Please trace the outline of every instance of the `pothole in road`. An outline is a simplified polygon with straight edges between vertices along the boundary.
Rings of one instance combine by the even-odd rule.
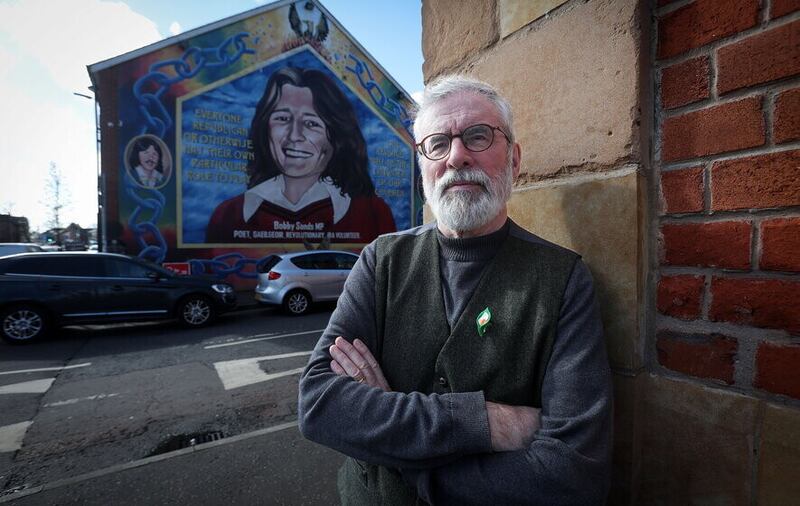
[[[226,436],[220,431],[214,431],[212,432],[206,432],[186,434],[181,434],[170,437],[163,441],[153,450],[146,457],[150,457],[178,450],[189,447],[222,439]]]

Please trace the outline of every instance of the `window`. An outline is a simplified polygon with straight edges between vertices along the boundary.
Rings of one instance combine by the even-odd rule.
[[[290,260],[294,265],[301,269],[305,269],[307,270],[314,269],[313,262],[313,255],[304,255],[295,257]]]
[[[338,270],[339,269],[344,269],[351,270],[358,258],[357,256],[346,254],[341,253],[335,255]]]
[[[261,265],[257,265],[257,271],[261,273],[265,273],[270,271],[281,259],[281,257],[274,255],[270,255],[259,264]]]
[[[148,275],[152,275],[155,271],[151,270],[144,266],[134,262],[116,258],[107,258],[105,259],[109,276],[113,277],[130,278],[148,278]]]
[[[11,274],[30,274],[32,275],[43,274],[44,261],[42,259],[34,258],[22,258],[9,263],[8,267],[6,268],[5,272]]]
[[[105,271],[103,263],[100,259],[93,256],[52,256],[50,254],[40,256],[23,258],[16,261],[10,265],[6,272],[17,274],[32,274],[56,276],[83,277],[101,277],[105,275]]]

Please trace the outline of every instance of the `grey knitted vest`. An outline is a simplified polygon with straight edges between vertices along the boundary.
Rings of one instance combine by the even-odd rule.
[[[556,331],[563,294],[578,255],[565,250],[523,240],[513,235],[517,225],[512,223],[512,231],[494,258],[489,262],[475,291],[452,330],[447,323],[440,280],[439,251],[435,228],[418,235],[391,235],[378,238],[376,246],[376,313],[378,332],[375,354],[389,383],[395,391],[406,392],[439,393],[484,391],[485,400],[509,404],[541,407],[541,387]],[[344,505],[406,505],[423,503],[395,470],[368,464],[348,458],[339,475],[339,487]],[[488,307],[492,316],[483,336],[478,333],[477,316]]]

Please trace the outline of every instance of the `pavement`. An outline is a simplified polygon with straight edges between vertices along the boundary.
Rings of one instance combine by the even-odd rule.
[[[118,506],[177,504],[222,505],[337,505],[336,473],[344,458],[328,449],[305,440],[299,432],[295,421],[251,433],[211,442],[53,482],[0,497],[0,503],[10,503],[16,506],[67,505],[113,505]]]

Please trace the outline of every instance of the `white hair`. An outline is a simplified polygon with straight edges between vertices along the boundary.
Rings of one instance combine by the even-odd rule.
[[[513,123],[513,116],[510,104],[494,87],[487,83],[465,75],[455,74],[442,76],[426,86],[421,100],[417,109],[414,125],[414,137],[420,140],[423,133],[423,127],[431,119],[427,117],[431,107],[452,95],[464,92],[470,92],[487,98],[496,108],[504,124],[500,125],[509,137],[509,144],[513,145],[515,137]]]

